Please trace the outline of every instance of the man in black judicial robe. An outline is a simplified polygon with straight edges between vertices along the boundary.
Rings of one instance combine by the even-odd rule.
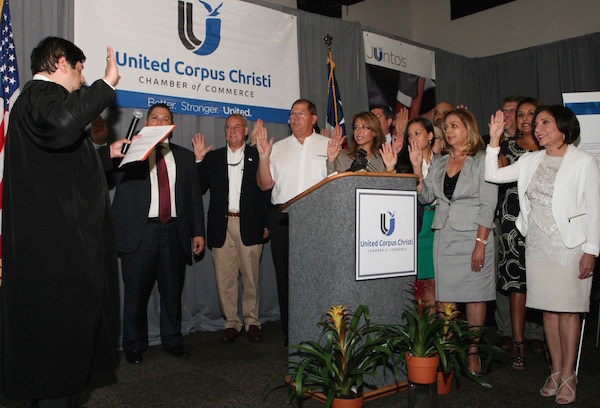
[[[0,289],[0,390],[11,398],[31,398],[34,406],[76,407],[78,393],[87,386],[92,372],[114,366],[118,331],[118,289],[117,262],[107,185],[101,160],[83,129],[115,99],[114,85],[120,80],[113,50],[108,46],[105,77],[83,90],[79,89],[84,79],[81,73],[85,59],[83,52],[68,40],[49,36],[40,42],[30,55],[34,79],[25,85],[11,112],[7,137],[3,188],[2,235],[3,274]],[[106,152],[106,161],[120,154],[122,140],[114,143]]]

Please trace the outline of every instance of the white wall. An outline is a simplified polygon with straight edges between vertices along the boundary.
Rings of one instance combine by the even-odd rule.
[[[348,7],[342,6],[342,20],[359,21],[365,26],[372,27],[427,45],[469,57],[482,57],[516,50],[600,31],[600,0],[519,0],[456,20],[450,21],[450,0],[366,0]],[[297,0],[270,0],[269,2],[289,7],[296,8]]]

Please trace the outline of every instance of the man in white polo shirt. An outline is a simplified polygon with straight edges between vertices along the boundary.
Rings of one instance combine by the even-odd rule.
[[[262,125],[262,121],[258,120],[252,133],[256,137],[259,156],[259,165],[257,179],[259,187],[264,191],[272,189],[271,200],[272,206],[270,219],[271,233],[271,249],[276,273],[281,320],[287,346],[288,324],[288,271],[289,249],[289,232],[288,215],[279,212],[279,206],[319,182],[327,176],[326,165],[329,138],[314,132],[314,126],[317,121],[317,114],[315,105],[307,99],[300,99],[293,103],[289,116],[292,135],[274,144],[272,139],[268,139],[266,130]]]

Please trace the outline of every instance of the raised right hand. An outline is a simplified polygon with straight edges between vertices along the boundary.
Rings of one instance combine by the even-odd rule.
[[[409,141],[408,150],[409,148],[409,156],[413,169],[413,173],[418,175],[422,175],[422,166],[423,156],[420,141],[415,138]]]
[[[500,141],[504,133],[504,127],[506,123],[504,119],[504,114],[501,110],[497,110],[495,114],[491,116],[489,124],[490,138],[490,144],[489,142],[490,147],[497,147],[500,145]]]
[[[213,145],[206,147],[205,144],[205,136],[201,133],[196,133],[192,140],[193,150],[195,155],[196,161],[202,161],[206,155],[213,147]]]
[[[260,119],[258,119],[252,131],[252,138],[256,140],[256,147],[259,154],[259,158],[263,158],[264,159],[270,157],[271,152],[274,141],[274,138],[268,139],[267,129],[263,125],[263,121]]]
[[[121,78],[119,74],[114,51],[111,46],[107,46],[107,50],[106,65],[104,80],[110,84],[114,87],[116,87],[120,79]]]
[[[342,134],[342,130],[340,126],[335,126],[334,130],[328,143],[327,156],[328,154],[328,161],[332,162],[336,160],[340,153],[344,138]]]

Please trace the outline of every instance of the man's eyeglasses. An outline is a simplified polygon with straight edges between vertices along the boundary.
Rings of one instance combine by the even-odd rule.
[[[354,131],[361,130],[365,131],[370,130],[372,129],[368,126],[364,125],[362,126],[353,126],[353,128],[352,128]]]
[[[296,116],[300,118],[300,119],[304,119],[307,116],[311,114],[308,112],[290,112],[289,116],[290,118],[294,118]]]
[[[509,113],[514,114],[516,113],[516,110],[514,109],[504,109],[501,111],[505,114]]]

